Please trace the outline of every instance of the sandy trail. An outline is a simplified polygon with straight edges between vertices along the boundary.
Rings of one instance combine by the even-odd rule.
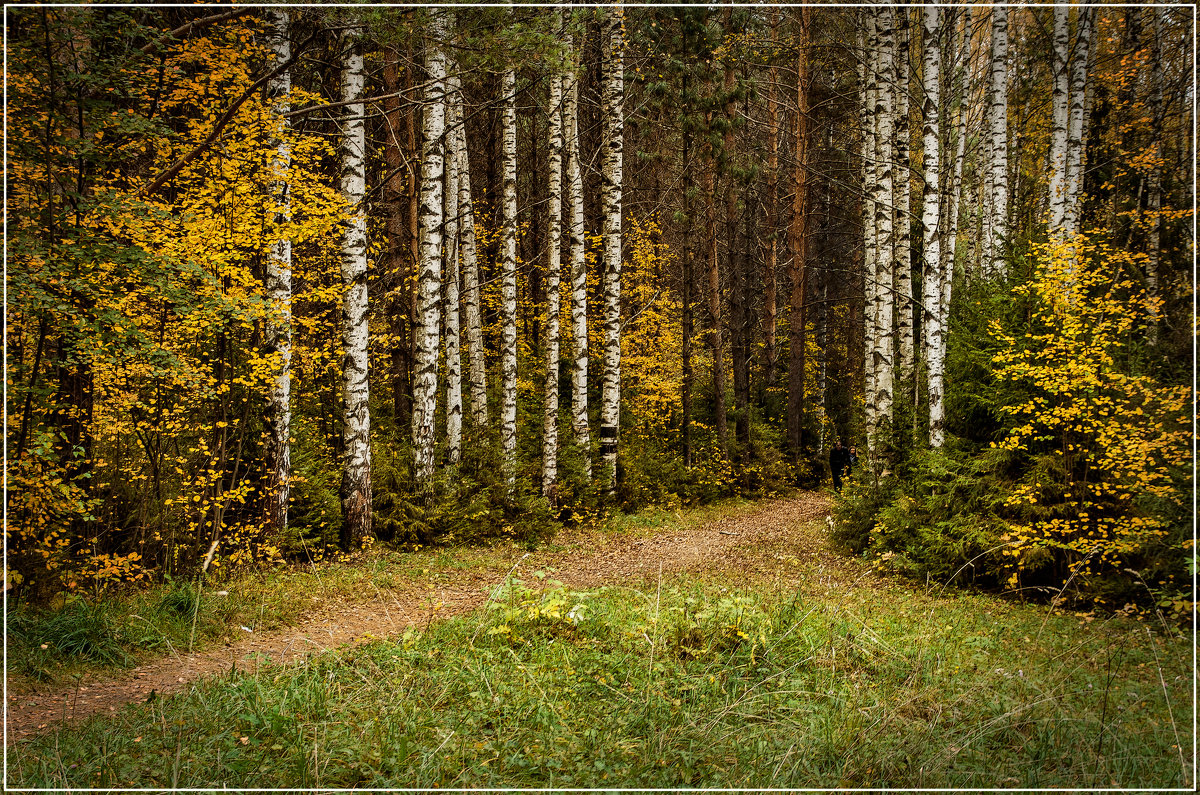
[[[441,603],[436,618],[465,614],[481,606],[506,575],[500,571],[455,571],[452,585],[417,595],[378,591],[374,598],[361,601],[319,602],[296,626],[272,632],[253,633],[220,649],[167,656],[114,676],[88,678],[69,688],[60,683],[27,689],[12,689],[7,692],[6,735],[9,744],[59,725],[100,713],[113,712],[128,703],[177,692],[202,677],[227,673],[232,669],[254,671],[259,665],[295,663],[318,652],[368,637],[385,638],[431,620],[431,598]],[[560,552],[535,552],[524,555],[515,549],[509,564],[515,566],[516,575],[552,567],[553,577],[574,588],[590,588],[606,584],[634,585],[676,572],[757,568],[762,575],[762,557],[745,553],[784,544],[793,551],[837,565],[823,548],[821,532],[813,532],[813,520],[823,518],[828,509],[827,497],[808,493],[795,498],[766,501],[741,514],[683,530],[670,530],[647,537],[591,536],[592,546]]]

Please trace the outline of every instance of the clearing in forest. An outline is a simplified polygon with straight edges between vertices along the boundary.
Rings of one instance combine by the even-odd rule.
[[[295,628],[240,640],[219,651],[166,658],[118,679],[87,681],[67,694],[13,690],[9,702],[9,785],[148,787],[862,787],[1186,787],[1193,781],[1190,636],[1118,618],[1105,622],[980,595],[888,579],[827,549],[826,498],[812,494],[736,508],[709,522],[563,534],[551,548],[528,553],[518,548],[429,553],[413,578],[373,575],[370,599],[321,601]],[[53,726],[74,705],[75,724]]]

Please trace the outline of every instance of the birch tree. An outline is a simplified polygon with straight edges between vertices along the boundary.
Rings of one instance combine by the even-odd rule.
[[[462,123],[458,105],[448,100],[448,93],[455,87],[447,78],[444,99],[447,129],[443,137],[445,170],[444,205],[444,254],[445,316],[446,410],[447,460],[453,466],[461,461],[463,408],[460,304],[460,253],[461,245],[459,231],[459,169],[453,148],[449,143]]]
[[[502,192],[500,222],[501,307],[501,422],[500,429],[503,464],[506,479],[511,488],[515,483],[516,470],[517,316],[517,271],[516,254],[517,232],[517,177],[516,76],[515,71],[511,66],[502,73],[500,89],[502,94],[501,131],[501,148]]]
[[[563,84],[566,163],[566,178],[570,211],[569,238],[571,291],[570,302],[572,337],[572,427],[576,443],[581,451],[585,479],[591,480],[590,449],[591,445],[588,409],[588,371],[587,282],[583,190],[580,161],[578,110],[578,87],[574,60],[575,52],[571,35],[567,33],[564,38],[571,65],[566,71]]]
[[[911,223],[912,219],[911,196],[912,169],[909,154],[910,139],[909,116],[910,77],[909,10],[902,6],[897,8],[895,111],[895,138],[894,161],[896,165],[895,192],[896,210],[895,284],[897,331],[897,373],[902,380],[911,373],[915,359],[915,337],[911,253]]]
[[[1065,230],[1067,185],[1069,98],[1069,73],[1068,68],[1069,46],[1069,6],[1061,4],[1054,6],[1052,115],[1053,121],[1049,159],[1050,165],[1048,192],[1049,226],[1051,235],[1061,235]]]
[[[922,337],[929,413],[929,438],[931,447],[941,447],[944,439],[943,379],[945,350],[944,329],[944,307],[942,303],[943,262],[940,250],[941,243],[939,219],[940,149],[939,109],[941,104],[940,55],[941,7],[925,5],[922,10],[923,68],[922,81],[922,136],[924,183],[923,210],[922,214],[924,273],[922,289],[923,311]]]
[[[882,7],[878,15],[878,60],[879,71],[875,113],[878,124],[878,140],[874,204],[875,222],[878,238],[878,253],[875,272],[876,288],[876,336],[874,348],[875,392],[874,423],[868,428],[872,452],[875,446],[878,423],[891,417],[894,374],[894,294],[892,288],[896,264],[895,260],[893,158],[894,114],[893,90],[895,71],[894,62],[895,48],[894,13],[891,7]]]
[[[957,249],[960,207],[966,149],[968,97],[970,80],[972,11],[970,5],[962,9],[962,34],[956,60],[955,93],[958,110],[955,126],[955,148],[953,172],[949,181],[945,216],[946,232],[943,236],[941,272],[941,300],[943,316],[949,311]]]
[[[602,50],[602,116],[604,131],[601,188],[604,223],[603,244],[604,351],[601,402],[600,433],[602,466],[606,467],[610,491],[615,489],[619,425],[621,332],[620,311],[622,248],[621,220],[623,169],[623,105],[624,97],[623,74],[623,31],[624,11],[619,7],[609,9],[604,21],[604,38]]]
[[[1007,93],[1008,89],[1008,7],[998,4],[993,4],[991,65],[990,76],[990,99],[988,117],[990,178],[990,219],[987,225],[983,245],[984,274],[992,278],[1002,278],[1007,273],[1003,257],[1003,244],[1007,237],[1008,189]]]
[[[460,79],[456,74],[448,77],[449,102],[452,106],[455,122],[450,131],[449,139],[455,164],[458,184],[458,211],[459,251],[463,289],[463,306],[465,314],[468,356],[469,384],[473,422],[477,428],[488,427],[488,415],[485,356],[484,356],[479,277],[469,161],[466,142],[465,117]]]
[[[1095,8],[1090,6],[1079,6],[1076,43],[1071,55],[1072,62],[1071,66],[1069,107],[1067,127],[1067,151],[1064,220],[1064,229],[1068,235],[1076,235],[1080,230],[1079,218],[1085,141],[1084,137],[1090,49],[1094,26]]]
[[[290,237],[280,237],[273,245],[266,261],[265,276],[266,297],[275,312],[264,321],[264,349],[279,358],[267,399],[265,456],[267,475],[265,516],[268,529],[276,534],[287,528],[291,465],[290,460],[291,322],[292,250]],[[275,143],[274,171],[275,179],[270,187],[275,207],[275,222],[280,226],[287,223],[292,215],[288,174],[292,152],[285,136],[290,122],[280,117],[280,134]],[[276,63],[283,63],[291,58],[289,13],[281,7],[267,10],[268,30],[267,42]],[[277,113],[286,113],[290,108],[291,79],[290,70],[286,70],[267,82],[266,99],[273,103]]]
[[[551,77],[549,93],[548,167],[548,244],[546,282],[547,299],[546,316],[546,346],[545,355],[546,371],[544,392],[542,489],[544,496],[553,501],[557,482],[560,330],[559,326],[560,296],[563,147],[562,112],[563,72],[559,70]],[[554,13],[559,31],[564,27],[563,13],[560,9]]]
[[[1164,141],[1164,121],[1162,23],[1162,10],[1156,7],[1143,10],[1150,17],[1151,27],[1150,50],[1150,91],[1149,100],[1155,160],[1150,169],[1148,184],[1147,209],[1149,216],[1146,268],[1146,289],[1149,300],[1148,337],[1151,344],[1157,343],[1160,317],[1159,299],[1159,267],[1161,254],[1163,157],[1162,152]]]
[[[874,356],[876,333],[876,287],[875,270],[878,253],[875,221],[874,188],[876,153],[875,95],[877,91],[877,68],[878,46],[874,16],[863,11],[858,36],[861,56],[858,65],[860,92],[860,127],[862,135],[861,179],[863,187],[861,199],[863,235],[863,340],[865,421],[868,429],[873,429],[876,409],[876,376]]]
[[[427,488],[433,476],[434,464],[440,318],[439,298],[442,272],[445,109],[445,58],[442,48],[444,17],[439,9],[432,14],[425,64],[427,75],[425,99],[423,105],[423,142],[421,169],[419,237],[420,249],[415,339],[414,396],[412,430],[418,482]]]
[[[343,549],[354,549],[372,533],[370,422],[368,372],[368,321],[367,242],[365,194],[365,108],[363,100],[364,70],[361,48],[362,26],[355,21],[347,30],[343,46],[342,95],[345,117],[342,123],[342,166],[341,189],[352,215],[343,237],[341,269],[344,289],[342,335],[343,455],[344,459],[341,493],[344,522],[340,539]]]

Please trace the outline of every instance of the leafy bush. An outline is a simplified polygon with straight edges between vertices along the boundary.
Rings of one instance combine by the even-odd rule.
[[[1186,504],[1192,485],[1188,469],[1187,387],[1166,385],[1150,375],[1133,342],[1152,305],[1126,274],[1136,269],[1132,255],[1081,239],[1033,248],[1028,280],[1014,287],[1008,300],[968,288],[952,341],[947,396],[951,414],[968,415],[979,423],[966,437],[951,438],[943,450],[914,451],[893,433],[886,453],[895,470],[892,478],[849,486],[836,508],[835,542],[852,553],[870,555],[892,570],[947,581],[953,579],[1116,609],[1130,602],[1148,603],[1180,620],[1190,615],[1194,597],[1187,593],[1191,519]],[[988,317],[989,335],[979,341],[980,327]]]

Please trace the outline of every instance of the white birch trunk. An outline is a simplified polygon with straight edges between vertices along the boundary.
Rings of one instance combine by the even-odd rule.
[[[342,338],[344,351],[342,365],[344,420],[342,498],[344,523],[341,538],[343,549],[354,549],[372,534],[370,426],[368,369],[368,336],[367,239],[365,197],[365,130],[363,92],[365,78],[361,45],[362,27],[356,24],[346,32],[341,101],[344,105],[341,189],[352,215],[344,234],[341,266],[344,289]]]
[[[1050,152],[1050,169],[1048,193],[1049,229],[1052,237],[1059,236],[1065,233],[1067,185],[1069,99],[1069,77],[1068,64],[1069,42],[1069,6],[1060,4],[1054,7],[1053,62],[1053,76],[1052,111],[1053,123]]]
[[[588,369],[589,359],[587,313],[588,304],[583,195],[583,187],[580,165],[578,118],[578,89],[572,37],[568,33],[565,37],[567,50],[572,54],[572,62],[564,77],[564,124],[566,136],[566,177],[570,211],[569,236],[571,290],[570,301],[572,336],[572,423],[574,436],[582,457],[585,480],[591,480],[591,443],[588,410]]]
[[[1150,170],[1147,203],[1147,211],[1150,216],[1147,245],[1146,280],[1147,297],[1151,299],[1148,317],[1148,339],[1151,344],[1157,343],[1161,313],[1158,306],[1159,290],[1159,266],[1161,254],[1162,202],[1162,185],[1164,129],[1162,50],[1162,10],[1157,7],[1144,9],[1151,19],[1151,47],[1150,56],[1151,72],[1150,105],[1154,152],[1156,159]]]
[[[435,436],[440,320],[440,292],[442,267],[445,110],[445,58],[442,49],[444,15],[434,10],[426,50],[427,83],[423,107],[423,141],[419,206],[419,255],[415,339],[412,428],[417,480],[421,487],[430,487],[434,469]]]
[[[1008,186],[1007,96],[1008,90],[1008,11],[1006,6],[993,4],[991,83],[988,123],[990,139],[990,218],[984,243],[983,272],[989,278],[1004,278],[1007,269],[1003,257],[1003,247],[1007,238]]]
[[[859,63],[860,101],[860,127],[862,131],[862,161],[863,269],[864,298],[863,317],[864,377],[864,402],[865,418],[868,434],[873,434],[876,410],[876,377],[874,355],[876,336],[876,295],[875,271],[878,253],[875,220],[874,187],[877,137],[875,127],[875,97],[878,82],[876,60],[878,55],[874,19],[870,13],[865,13],[859,33],[859,48],[862,55]]]
[[[516,75],[514,69],[510,68],[503,73],[501,81],[502,105],[502,186],[500,250],[502,304],[501,308],[502,330],[501,373],[501,422],[500,433],[504,473],[510,487],[514,486],[517,466],[516,457],[517,328],[517,264],[516,260],[517,208],[516,172],[517,168],[516,125]]]
[[[563,144],[562,113],[563,73],[559,71],[551,77],[549,93],[548,167],[548,248],[546,282],[547,301],[545,362],[546,370],[544,393],[542,491],[547,500],[554,501],[557,481],[559,390],[560,327],[559,323],[561,288],[561,247]],[[555,12],[558,29],[563,28],[563,13],[561,9]]]
[[[602,51],[602,115],[604,130],[601,188],[604,223],[603,242],[604,353],[601,398],[601,461],[607,475],[609,491],[615,490],[619,427],[621,331],[620,314],[622,250],[623,118],[623,33],[624,11],[619,7],[609,9],[604,22],[604,39]]]
[[[1076,43],[1072,58],[1067,139],[1067,160],[1066,197],[1064,217],[1064,225],[1066,233],[1073,236],[1080,232],[1079,212],[1082,187],[1082,172],[1084,159],[1086,98],[1088,91],[1088,76],[1089,54],[1094,24],[1095,7],[1080,6],[1078,16],[1078,29]]]
[[[875,191],[875,215],[878,238],[878,255],[875,274],[877,284],[876,301],[876,317],[877,335],[874,351],[874,361],[876,384],[876,423],[870,430],[870,448],[874,453],[879,424],[890,419],[892,410],[894,374],[894,295],[892,288],[896,266],[893,211],[895,204],[893,148],[894,132],[894,113],[893,88],[895,80],[895,52],[894,9],[882,6],[878,14],[879,40],[879,86],[875,109],[878,125],[877,165]]]
[[[967,114],[971,66],[971,6],[963,8],[963,27],[960,50],[958,57],[957,97],[958,103],[954,167],[949,186],[946,219],[948,226],[944,237],[945,244],[942,248],[941,283],[942,317],[948,317],[954,271],[957,260],[957,244],[967,136]]]
[[[265,517],[269,532],[279,533],[287,529],[290,482],[290,396],[292,251],[290,238],[282,234],[273,245],[266,261],[265,286],[266,298],[273,310],[264,323],[264,349],[278,357],[277,368],[267,397],[266,416],[267,435],[265,452],[267,481],[265,500]],[[289,173],[291,156],[290,145],[286,138],[289,122],[282,117],[278,120],[279,138],[275,142],[274,175],[271,187],[275,224],[281,228],[291,221]],[[284,9],[272,8],[266,12],[268,27],[267,42],[276,63],[282,63],[291,57],[289,13]],[[265,91],[276,113],[282,114],[290,109],[291,76],[289,69],[269,81]]]
[[[940,136],[938,111],[941,103],[939,34],[941,27],[941,7],[924,5],[922,12],[923,46],[923,95],[922,99],[924,190],[922,219],[924,263],[923,300],[923,357],[926,371],[930,447],[942,447],[944,439],[943,377],[945,352],[944,319],[941,291],[943,281],[939,217],[940,201],[938,186],[940,182]]]
[[[903,6],[896,9],[899,23],[897,32],[895,138],[894,161],[896,165],[896,246],[895,299],[897,303],[897,369],[899,377],[904,380],[911,372],[915,359],[915,340],[911,253],[911,182],[909,109],[910,79],[909,50],[909,10]]]
[[[462,123],[462,118],[457,104],[449,100],[448,92],[445,100],[447,131],[443,137],[445,153],[444,225],[445,230],[444,253],[445,318],[446,406],[447,459],[452,466],[461,462],[463,409],[460,305],[460,289],[459,182],[457,159],[453,147],[449,143]],[[453,91],[456,84],[446,80],[446,92]]]
[[[470,176],[470,167],[466,145],[465,120],[460,80],[455,74],[448,78],[450,98],[457,123],[451,131],[450,140],[457,169],[458,187],[458,209],[459,251],[460,255],[468,355],[469,384],[473,422],[477,428],[485,428],[488,424],[486,365],[483,346],[480,289]]]

